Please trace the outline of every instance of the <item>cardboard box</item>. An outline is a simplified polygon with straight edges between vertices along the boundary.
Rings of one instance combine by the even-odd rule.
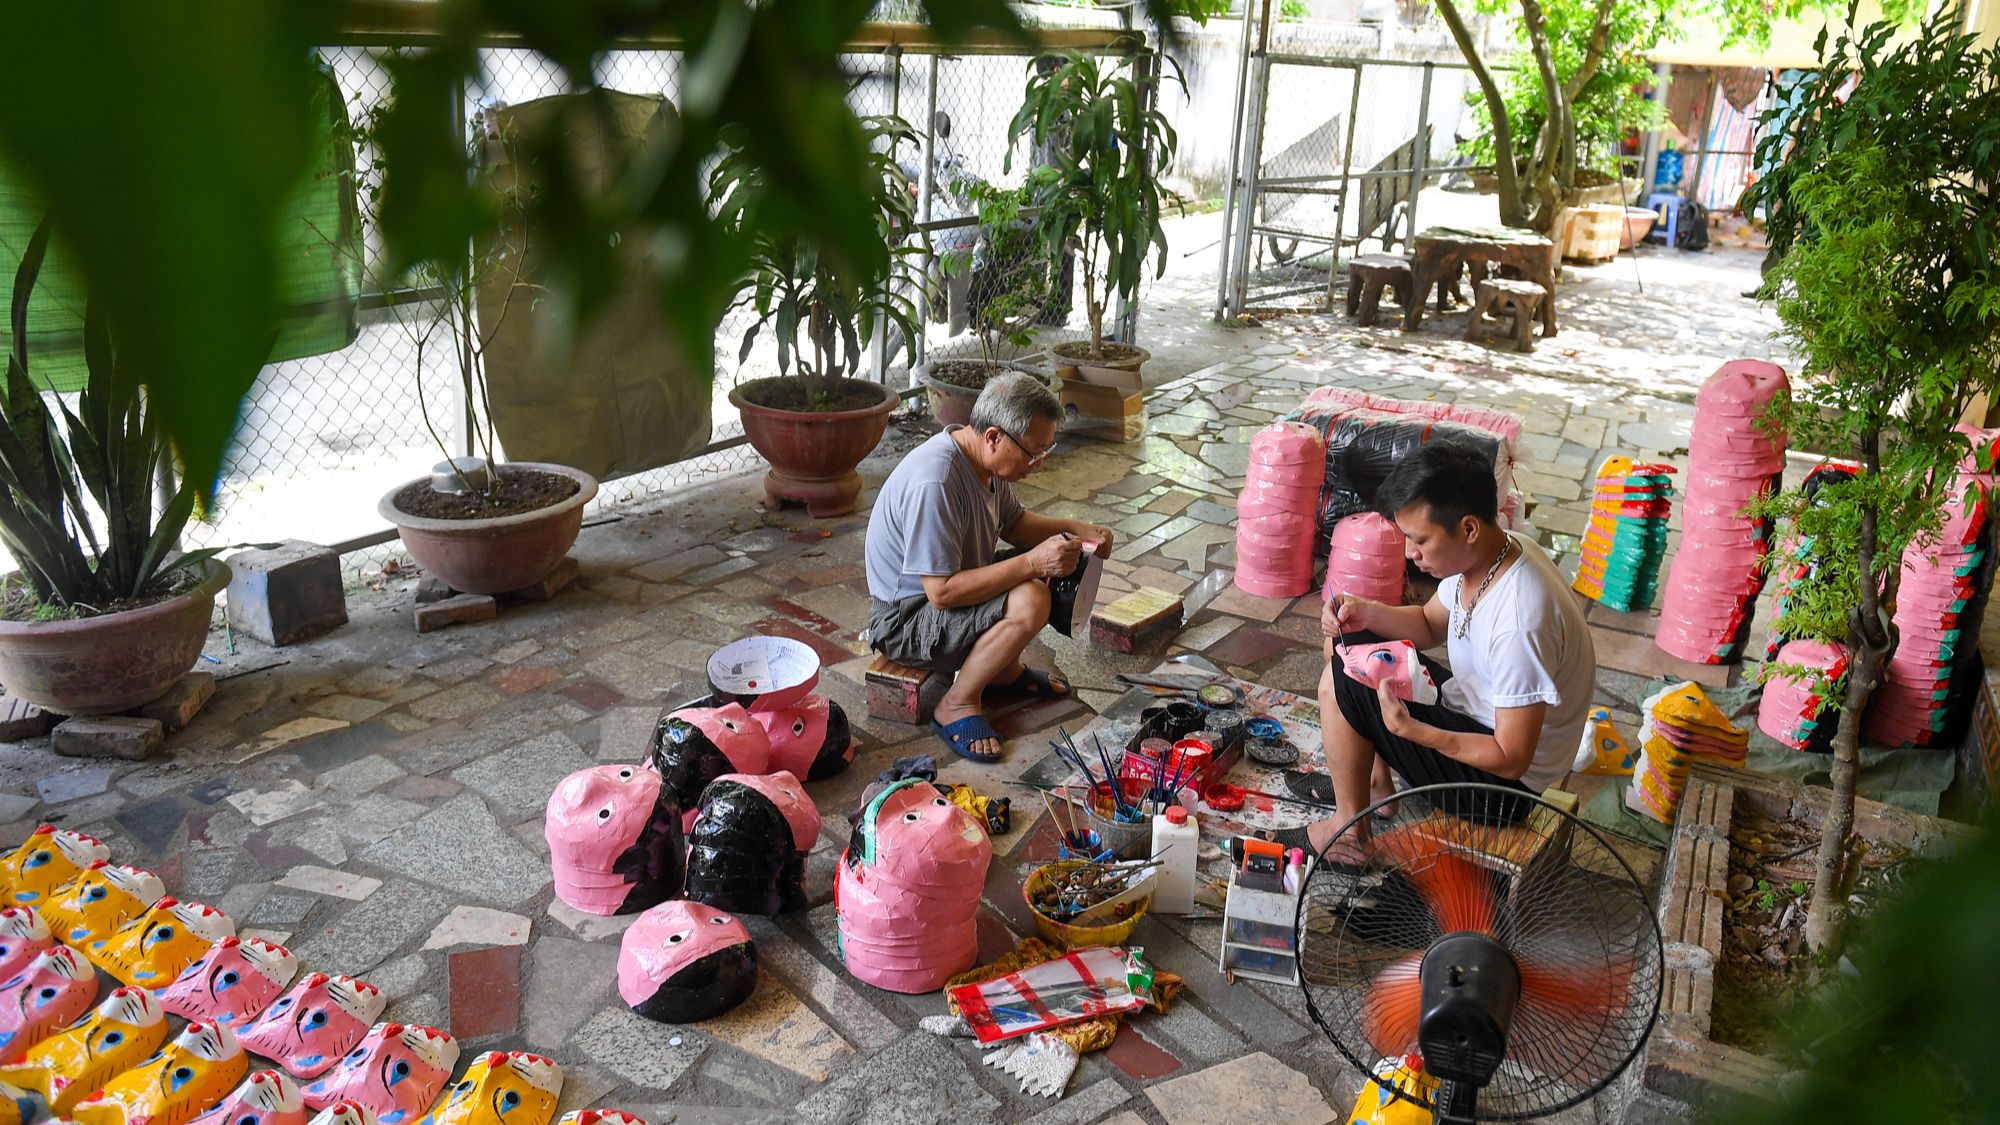
[[[1063,381],[1062,396],[1068,430],[1100,433],[1105,437],[1128,442],[1138,440],[1145,432],[1143,376],[1138,372],[1080,365],[1060,370]]]

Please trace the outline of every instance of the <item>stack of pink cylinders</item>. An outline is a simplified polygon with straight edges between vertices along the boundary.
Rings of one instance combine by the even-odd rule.
[[[1803,676],[1772,672],[1763,688],[1758,715],[1759,730],[1794,750],[1824,752],[1830,749],[1831,735],[1839,720],[1840,699],[1832,695],[1848,668],[1848,657],[1844,646],[1803,639],[1786,642],[1775,655],[1775,663],[1811,670]]]
[[[1752,519],[1742,514],[1746,506],[1771,490],[1784,467],[1785,437],[1765,431],[1761,422],[1771,403],[1790,394],[1783,368],[1762,360],[1730,360],[1705,382],[1698,394],[1681,510],[1682,538],[1666,583],[1656,644],[1667,653],[1699,664],[1723,664],[1739,660],[1764,577],[1758,562],[1771,545],[1772,521]]]
[[[1326,469],[1324,439],[1314,427],[1299,422],[1274,422],[1252,437],[1245,487],[1238,501],[1236,584],[1251,595],[1292,598],[1310,591],[1313,570],[1318,498]]]
[[[1989,503],[1983,483],[1963,473],[1954,479],[1944,525],[1937,535],[1911,544],[1905,551],[1893,621],[1899,638],[1867,707],[1862,734],[1870,741],[1898,747],[1931,745],[1948,722],[1954,673],[1977,640],[1962,617],[1978,599],[1977,583],[1984,556],[1983,538]]]
[[[1405,547],[1403,534],[1391,521],[1377,513],[1365,512],[1344,517],[1336,523],[1330,537],[1330,548],[1323,597],[1329,602],[1337,593],[1393,605],[1402,605],[1405,573]]]

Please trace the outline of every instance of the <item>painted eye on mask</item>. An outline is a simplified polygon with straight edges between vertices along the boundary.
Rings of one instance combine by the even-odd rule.
[[[719,915],[709,918],[710,925],[722,926],[729,924],[730,919],[726,916]]]
[[[921,813],[914,811],[903,813],[903,820],[908,823],[918,823],[921,819]]]
[[[951,804],[949,801],[941,797],[934,799],[934,805],[941,807],[947,807]]]
[[[792,725],[792,732],[795,737],[803,736],[806,729],[806,725],[803,719],[796,719]]]
[[[502,1108],[503,1112],[516,1108],[520,1104],[521,1098],[517,1091],[508,1091],[503,1096],[501,1100]]]
[[[51,853],[44,851],[32,854],[24,865],[25,869],[30,869],[45,865],[51,860]]]
[[[632,768],[620,769],[619,776],[620,780],[629,780],[634,776],[635,772]]]
[[[105,1047],[111,1047],[123,1042],[124,1036],[119,1032],[114,1031],[108,1033],[103,1037],[102,1042]]]
[[[317,1028],[324,1025],[328,1019],[327,1013],[323,1010],[315,1010],[310,1015],[306,1021],[310,1028]]]
[[[678,932],[667,936],[666,941],[669,945],[678,945],[685,941],[689,935],[685,932]]]
[[[608,805],[599,811],[596,818],[601,822],[608,821],[612,815],[612,810]]]

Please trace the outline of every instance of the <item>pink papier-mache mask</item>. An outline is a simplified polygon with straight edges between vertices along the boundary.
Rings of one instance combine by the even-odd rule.
[[[249,1058],[231,1031],[217,1024],[194,1021],[150,1059],[108,1081],[101,1089],[78,1102],[69,1115],[77,1125],[176,1125],[187,1122],[228,1095],[243,1079],[249,1070]]]
[[[215,1108],[194,1119],[189,1125],[305,1125],[307,1117],[301,1089],[293,1079],[279,1070],[267,1069],[253,1072]]]
[[[843,709],[820,695],[808,695],[796,705],[772,711],[752,711],[751,716],[765,729],[771,744],[769,768],[772,772],[784,771],[806,780],[817,780],[837,774],[846,769],[853,757],[853,747],[849,723]]]
[[[329,1073],[303,1087],[305,1102],[316,1110],[338,1101],[350,1101],[368,1108],[382,1125],[415,1122],[435,1102],[449,1080],[461,1048],[453,1037],[435,1028],[384,1022],[371,1028],[358,1045],[344,1056]]]
[[[909,994],[933,991],[978,960],[976,914],[992,851],[986,831],[963,810],[940,796],[932,784],[911,778],[880,791],[863,808],[836,871],[835,900],[842,956],[851,974],[877,987]]]
[[[683,811],[683,832],[692,828],[703,792],[712,781],[726,774],[763,774],[769,769],[771,753],[770,737],[742,706],[732,703],[717,706],[683,708],[664,717],[655,729],[650,759]]]
[[[377,1120],[373,1112],[364,1106],[352,1101],[340,1101],[330,1104],[318,1112],[311,1120],[310,1125],[377,1125]]]
[[[79,947],[103,939],[165,897],[165,884],[151,872],[97,861],[51,897],[42,912],[53,933],[63,942]]]
[[[37,910],[31,907],[11,906],[0,909],[0,979],[6,979],[21,971],[41,954],[55,946],[56,942],[51,930]]]
[[[1339,650],[1347,674],[1351,679],[1375,689],[1386,683],[1397,698],[1425,705],[1435,704],[1438,698],[1438,690],[1420,659],[1417,648],[1410,642],[1399,640],[1367,645],[1343,645]]]
[[[354,978],[314,972],[302,980],[238,1035],[249,1050],[277,1062],[293,1076],[307,1080],[323,1074],[357,1045],[386,1006],[387,998],[374,986]]]
[[[685,871],[685,849],[681,810],[660,772],[638,765],[601,765],[573,773],[558,785],[548,801],[545,823],[557,895],[565,904],[589,914],[610,915],[637,912],[680,893]]]
[[[158,994],[165,1010],[190,1020],[208,1020],[232,1027],[246,1025],[264,1012],[290,984],[300,968],[296,957],[284,947],[256,938],[226,937],[219,941]]]
[[[618,967],[618,987],[621,998],[640,1015],[667,1023],[692,1023],[716,1016],[736,1006],[754,990],[757,974],[757,958],[754,944],[744,924],[730,914],[696,902],[677,900],[660,904],[642,914],[623,936]]]
[[[650,1125],[645,1119],[621,1110],[613,1109],[583,1109],[572,1111],[559,1119],[556,1125]]]
[[[685,897],[726,911],[767,914],[804,909],[807,904],[804,882],[806,856],[816,841],[819,825],[817,808],[794,776],[784,772],[763,776],[725,775],[716,779],[704,793],[699,816],[690,834]]]
[[[89,1011],[97,996],[98,982],[95,968],[74,951],[62,946],[49,948],[0,985],[0,1058],[12,1058],[64,1027],[69,1027]]]
[[[74,831],[44,824],[37,828],[22,845],[0,860],[0,884],[15,904],[41,907],[59,887],[70,882],[95,862],[110,860],[110,850],[101,841]]]

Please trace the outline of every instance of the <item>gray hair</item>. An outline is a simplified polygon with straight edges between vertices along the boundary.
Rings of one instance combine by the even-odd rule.
[[[1022,371],[1009,371],[993,375],[987,381],[970,412],[970,426],[982,434],[987,428],[997,428],[1017,438],[1025,434],[1035,421],[1044,419],[1060,424],[1063,419],[1063,407],[1059,396],[1035,375]]]

